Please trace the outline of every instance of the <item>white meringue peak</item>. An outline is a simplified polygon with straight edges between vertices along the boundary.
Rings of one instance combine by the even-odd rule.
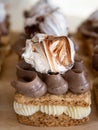
[[[41,32],[49,35],[60,36],[68,36],[69,33],[68,28],[68,27],[65,16],[61,13],[59,8],[55,6],[52,6],[49,1],[43,0],[44,1],[39,1],[29,12],[30,17],[28,18],[26,18],[25,23],[25,28],[26,26],[39,25],[39,28]],[[40,17],[43,17],[44,19],[43,21],[39,21],[36,19]]]
[[[50,71],[54,73],[61,73],[61,74],[67,71],[72,68],[74,63],[74,59],[75,51],[73,42],[70,39],[65,36],[57,37],[44,34],[37,34],[31,39],[26,41],[26,44],[25,51],[22,55],[22,56],[27,63],[31,64],[33,68],[35,68],[36,71],[43,73],[48,73]]]

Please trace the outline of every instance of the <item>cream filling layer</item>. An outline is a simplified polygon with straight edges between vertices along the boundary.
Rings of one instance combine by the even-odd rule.
[[[91,112],[91,110],[90,106],[86,107],[74,106],[62,106],[48,105],[49,106],[45,105],[37,106],[32,105],[20,104],[15,101],[14,100],[14,104],[13,104],[15,112],[20,115],[27,116],[33,115],[34,114],[39,111],[46,114],[56,116],[62,115],[63,113],[67,115],[73,119],[83,119],[83,118],[88,116]]]

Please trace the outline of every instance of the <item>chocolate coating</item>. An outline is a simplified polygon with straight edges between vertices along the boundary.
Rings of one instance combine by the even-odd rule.
[[[65,79],[68,83],[69,88],[73,93],[77,93],[78,94],[79,93],[80,94],[85,92],[89,90],[90,88],[90,84],[88,80],[88,79],[83,71],[77,69],[73,69],[71,70],[70,70],[66,73],[64,79],[65,77]]]
[[[41,80],[34,71],[33,74],[33,76],[31,81],[25,82],[27,81],[20,81],[18,80],[14,81],[11,83],[14,88],[20,93],[30,97],[37,98],[42,96],[45,95],[46,91],[47,93],[47,88],[45,83],[42,81]]]
[[[98,45],[96,45],[96,47],[94,49],[94,53],[92,57],[92,61],[93,67],[97,72],[98,70]]]
[[[63,78],[60,74],[56,74],[58,75],[48,75],[46,76],[46,80],[45,81],[48,87],[48,92],[52,93],[53,94],[59,95],[64,94],[67,92],[68,88],[68,84]]]

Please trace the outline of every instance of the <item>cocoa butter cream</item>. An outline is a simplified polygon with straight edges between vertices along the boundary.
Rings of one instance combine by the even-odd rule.
[[[33,76],[31,81],[25,81],[21,80],[23,81],[16,80],[11,83],[14,88],[20,93],[31,97],[36,98],[42,96],[47,92],[47,88],[45,83],[39,78],[35,72],[33,72]]]
[[[31,65],[30,65],[23,61],[20,61],[16,66],[16,74],[19,79],[27,80],[31,80],[34,75],[34,70]]]
[[[71,69],[73,70],[68,70],[70,71],[66,72],[64,78],[68,83],[69,90],[73,92],[73,93],[77,93],[77,94],[88,92],[86,91],[90,90],[90,86],[91,88],[90,83],[87,76],[85,72],[77,69]]]
[[[59,95],[64,94],[68,91],[68,84],[63,78],[60,74],[53,75],[49,75],[49,73],[46,77],[46,80],[45,81],[47,85],[48,92],[52,93],[53,94]]]
[[[31,64],[33,68],[35,68],[36,71],[43,73],[48,73],[48,71],[50,71],[56,73],[63,73],[67,71],[73,67],[74,61],[74,57],[75,53],[74,46],[73,42],[68,38],[66,36],[58,37],[53,36],[49,36],[45,34],[37,34],[31,39],[26,41],[26,45],[24,53],[23,52],[22,56],[27,63]]]

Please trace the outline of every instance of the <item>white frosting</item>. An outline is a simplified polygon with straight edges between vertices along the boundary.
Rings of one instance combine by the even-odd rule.
[[[7,12],[6,13],[5,5],[4,4],[0,2],[0,22],[3,22],[5,20]]]
[[[44,1],[39,1],[30,11],[30,16],[32,16],[31,18],[27,18],[25,21],[25,26],[31,26],[31,25],[39,23],[39,27],[43,33],[49,34],[50,35],[59,36],[63,36],[63,35],[67,36],[68,34],[68,27],[65,17],[60,11],[60,8],[59,10],[55,10],[57,9],[57,6],[52,6],[49,1],[43,0]],[[36,18],[40,16],[44,16],[44,21],[40,23],[41,22],[36,21]]]
[[[47,35],[45,34],[37,34],[31,39],[33,40],[27,40],[26,42],[26,46],[25,51],[22,55],[23,59],[24,57],[25,62],[26,62],[32,65],[32,67],[36,69],[37,71],[43,73],[47,73],[50,69],[52,72],[56,72],[63,73],[67,71],[72,68],[73,65],[69,66],[65,66],[61,64],[56,61],[55,54],[52,57],[53,64],[51,64],[51,61],[49,59],[48,51],[46,50],[45,45],[46,44],[44,40]],[[69,44],[70,44],[71,54],[71,58],[73,64],[74,62],[74,57],[75,53],[74,46],[73,42],[68,38]],[[50,46],[49,50],[50,49],[51,52],[57,45],[59,41],[59,40],[55,42]],[[61,58],[62,61],[64,59],[62,58],[66,55],[66,51],[63,52],[65,53],[61,55],[62,60]],[[33,46],[35,47],[37,51],[35,53],[32,48]],[[42,51],[40,47],[41,43],[43,47],[41,48],[43,49]],[[55,66],[55,70],[54,71],[53,65]]]
[[[48,105],[50,106],[44,105],[46,106],[42,105],[40,106],[28,105],[24,104],[20,104],[15,101],[13,105],[14,107],[15,112],[20,115],[27,116],[33,115],[35,113],[39,111],[46,114],[50,115],[57,116],[64,114],[64,113],[73,119],[83,119],[83,118],[88,116],[91,112],[91,110],[90,106],[86,107],[74,106],[62,106]]]
[[[83,119],[83,118],[88,116],[91,112],[91,110],[90,106],[88,107],[83,107],[77,106],[79,107],[72,106],[74,107],[68,106],[66,110],[64,112],[65,114],[74,119]]]
[[[45,17],[44,22],[40,23],[40,29],[45,33],[50,35],[59,36],[64,36],[62,35],[67,36],[68,34],[68,28],[65,17],[64,17],[62,13],[59,12],[61,11],[55,11],[49,14]]]
[[[26,62],[32,65],[32,67],[33,67],[39,72],[44,73],[42,72],[47,72],[49,69],[49,65],[47,61],[48,60],[45,60],[43,55],[40,50],[40,49],[37,45],[39,44],[37,43],[36,42],[36,47],[37,51],[35,52],[33,52],[32,48],[32,44],[31,40],[27,40],[26,42],[26,46],[25,51],[22,56],[24,57],[25,62]]]

